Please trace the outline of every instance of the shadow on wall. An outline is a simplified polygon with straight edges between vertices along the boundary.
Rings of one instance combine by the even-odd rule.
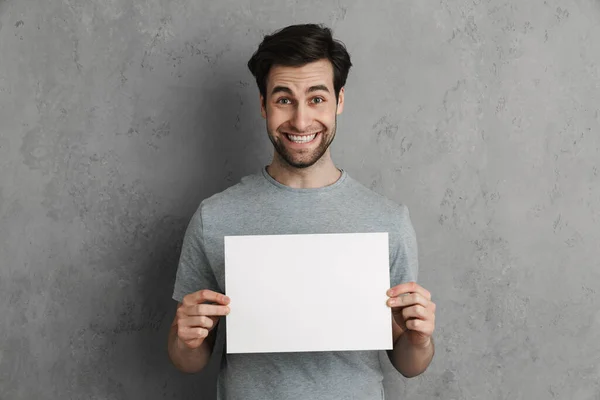
[[[184,139],[207,135],[200,140],[191,140],[190,143],[198,143],[197,156],[192,164],[181,166],[187,171],[181,171],[181,175],[189,176],[187,184],[195,189],[188,191],[194,199],[182,199],[170,208],[175,209],[188,202],[193,205],[190,213],[184,217],[163,216],[146,230],[153,233],[154,239],[148,243],[148,255],[141,269],[143,273],[139,296],[143,303],[140,320],[146,328],[135,333],[138,337],[134,356],[144,363],[147,374],[143,382],[154,382],[153,386],[162,392],[144,394],[164,398],[170,396],[177,398],[210,399],[215,397],[215,386],[218,369],[218,356],[214,357],[208,369],[200,375],[187,375],[177,370],[171,365],[167,352],[167,336],[175,313],[176,303],[171,297],[183,237],[192,214],[202,200],[238,182],[241,177],[255,172],[266,160],[256,155],[261,154],[260,143],[265,143],[264,128],[256,129],[257,124],[252,121],[261,120],[258,111],[258,92],[249,74],[243,71],[233,75],[220,75],[215,79],[195,97],[199,111],[194,115],[188,132],[175,135]]]

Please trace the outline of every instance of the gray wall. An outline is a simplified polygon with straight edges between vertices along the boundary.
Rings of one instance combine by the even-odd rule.
[[[390,374],[387,385],[394,398],[429,399],[600,399],[600,250],[600,2],[596,0],[403,1],[276,1],[0,0],[0,399],[211,399],[214,368],[205,376],[184,376],[171,367],[166,356],[166,336],[176,305],[170,298],[180,243],[188,220],[201,199],[229,186],[269,161],[270,148],[259,113],[256,87],[244,65],[264,33],[294,22],[326,22],[347,45],[355,62],[347,87],[347,102],[333,150],[335,162],[375,190],[409,206],[420,242],[421,284],[430,289],[438,306],[436,359],[424,376],[406,381]]]

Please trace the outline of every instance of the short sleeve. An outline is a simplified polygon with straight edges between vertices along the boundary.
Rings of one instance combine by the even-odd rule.
[[[395,286],[399,284],[413,281],[416,282],[418,278],[419,267],[418,254],[418,247],[416,233],[410,217],[408,208],[402,204],[398,217],[395,231],[390,233],[390,246],[392,251],[390,255],[390,271],[391,287]]]
[[[192,217],[185,232],[175,280],[172,298],[180,303],[185,295],[201,290],[206,289],[215,291],[219,291],[216,279],[207,257],[204,245],[204,235],[202,217],[202,203]]]

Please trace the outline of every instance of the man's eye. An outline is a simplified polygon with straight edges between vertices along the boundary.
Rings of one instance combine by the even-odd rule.
[[[286,98],[282,98],[277,101],[280,104],[289,104],[290,102],[290,100]]]
[[[318,104],[323,102],[324,100],[322,98],[318,97],[316,98],[315,99],[314,97],[313,102]]]

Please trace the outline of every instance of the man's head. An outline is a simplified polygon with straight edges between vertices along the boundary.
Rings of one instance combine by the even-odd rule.
[[[327,151],[335,135],[337,115],[343,111],[344,99],[344,87],[351,65],[350,57],[343,44],[333,39],[330,29],[314,24],[289,26],[265,37],[248,63],[248,67],[254,76],[260,93],[261,113],[266,120],[268,135],[281,159],[293,168],[306,168],[318,161]]]

